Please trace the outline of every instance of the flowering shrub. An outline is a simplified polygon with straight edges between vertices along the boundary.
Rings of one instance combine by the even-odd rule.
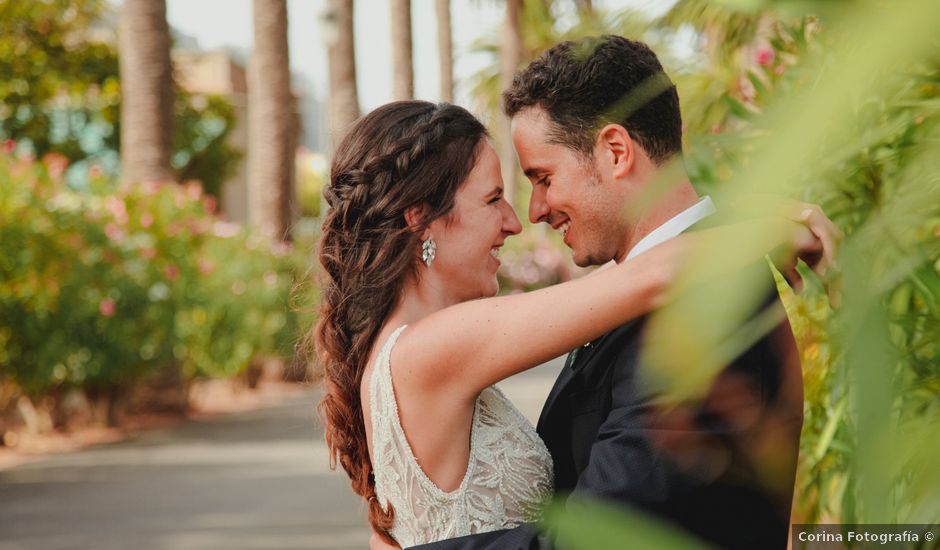
[[[228,376],[241,372],[255,355],[289,351],[298,322],[288,306],[296,256],[287,245],[273,245],[214,215],[215,203],[197,184],[151,184],[118,187],[92,170],[89,192],[73,192],[63,184],[63,159],[49,155],[40,162],[14,156],[15,144],[6,144],[0,156],[0,300],[0,378],[10,379],[29,395],[37,396],[70,386],[94,391],[127,389],[145,375],[165,365],[179,364],[185,377]]]
[[[567,281],[582,271],[572,263],[569,253],[562,243],[553,241],[553,237],[540,226],[527,227],[520,235],[509,237],[500,253],[501,266],[498,275],[501,293],[512,293],[532,290]]]

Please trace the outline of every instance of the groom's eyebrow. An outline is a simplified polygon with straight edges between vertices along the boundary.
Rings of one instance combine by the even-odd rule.
[[[538,176],[540,172],[544,171],[543,170],[539,168],[526,168],[528,169],[524,170],[524,175],[529,178],[533,178]]]

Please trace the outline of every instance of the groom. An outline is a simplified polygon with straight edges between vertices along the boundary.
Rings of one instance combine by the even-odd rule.
[[[792,353],[794,344],[786,322],[738,356],[720,373],[703,399],[664,411],[654,406],[655,395],[636,382],[647,321],[641,318],[616,329],[570,354],[544,406],[537,429],[553,456],[556,492],[570,497],[613,502],[654,517],[722,548],[785,548],[802,416],[802,390],[799,366]],[[558,44],[518,73],[504,96],[506,114],[511,118],[513,139],[522,169],[532,184],[529,218],[534,223],[543,222],[560,231],[577,264],[583,266],[625,261],[701,222],[716,210],[709,197],[699,198],[685,175],[638,216],[628,217],[623,213],[655,179],[666,162],[681,153],[681,120],[677,93],[652,51],[645,44],[614,36]],[[431,549],[528,549],[552,547],[551,536],[540,536],[533,525],[459,538],[422,546]],[[774,293],[770,307],[781,307]],[[768,272],[768,295],[774,291]],[[697,364],[679,366],[693,372]]]

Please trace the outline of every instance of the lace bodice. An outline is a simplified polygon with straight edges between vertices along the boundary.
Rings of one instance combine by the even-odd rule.
[[[538,519],[538,509],[551,495],[553,487],[551,456],[531,424],[495,386],[485,389],[477,399],[472,422],[469,460],[466,473],[459,487],[451,492],[444,492],[429,479],[419,465],[402,430],[392,383],[389,356],[404,326],[395,331],[381,350],[370,379],[370,395],[374,477],[377,497],[384,507],[391,503],[396,514],[392,534],[402,548],[455,537],[507,528]]]

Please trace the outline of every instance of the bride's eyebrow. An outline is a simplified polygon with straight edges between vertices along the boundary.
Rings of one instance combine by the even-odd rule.
[[[486,195],[484,196],[488,199],[493,198],[503,193],[503,189],[501,186],[497,186]]]

